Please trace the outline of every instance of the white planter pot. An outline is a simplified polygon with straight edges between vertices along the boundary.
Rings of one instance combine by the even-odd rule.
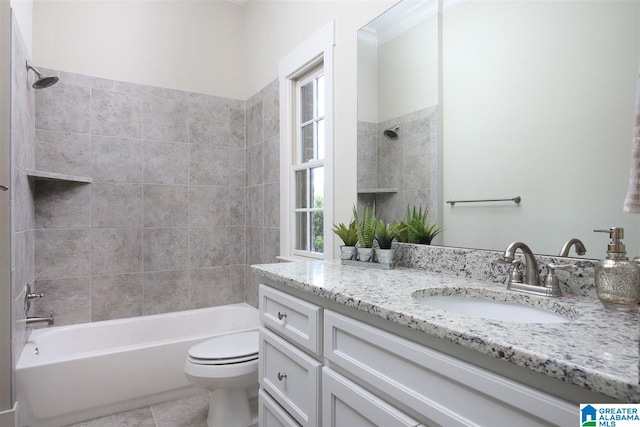
[[[354,246],[347,246],[343,245],[339,247],[341,250],[340,259],[345,260],[355,260],[356,256],[356,247]]]
[[[394,263],[395,255],[395,249],[382,249],[376,248],[375,253],[377,262],[383,264],[390,264]]]
[[[372,255],[373,253],[373,248],[359,248],[361,247],[357,248],[358,260],[364,262],[371,262]]]

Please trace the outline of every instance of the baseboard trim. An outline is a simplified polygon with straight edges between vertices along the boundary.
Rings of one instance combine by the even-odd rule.
[[[18,403],[17,401],[12,409],[4,411],[0,411],[0,427],[18,427],[18,419],[17,415],[18,411]]]

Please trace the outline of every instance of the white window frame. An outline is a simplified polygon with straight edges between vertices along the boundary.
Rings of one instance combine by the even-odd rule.
[[[279,259],[292,261],[322,259],[329,260],[334,258],[334,234],[332,228],[334,213],[333,193],[334,137],[333,103],[334,71],[335,21],[332,20],[282,59],[279,64],[280,111],[280,252]],[[318,66],[321,63],[324,71],[325,109],[324,208],[324,254],[302,256],[294,254],[294,230],[295,224],[293,213],[295,192],[294,177],[291,168],[295,153],[293,146],[297,130],[295,103],[296,91],[296,80]]]
[[[317,67],[309,71],[303,76],[296,79],[295,110],[296,137],[292,144],[293,152],[290,168],[290,173],[292,181],[292,189],[296,192],[297,188],[297,184],[295,180],[295,174],[300,171],[307,171],[306,193],[308,197],[312,196],[311,189],[311,171],[316,168],[322,167],[324,173],[325,161],[324,155],[319,159],[312,159],[307,161],[303,161],[305,153],[303,152],[302,141],[303,138],[302,131],[304,125],[312,124],[314,131],[314,154],[318,154],[317,128],[315,123],[325,120],[325,115],[320,116],[316,116],[317,105],[316,103],[317,99],[316,94],[317,87],[314,83],[314,111],[311,119],[303,123],[302,114],[302,88],[308,84],[313,82],[321,76],[324,77],[324,72],[323,63],[320,63]],[[318,259],[324,259],[324,249],[322,253],[310,251],[313,243],[310,239],[308,242],[309,247],[305,250],[296,249],[294,244],[292,247],[292,255],[298,257],[306,257]],[[295,195],[291,207],[295,213],[301,213],[320,212],[324,213],[326,207],[319,208],[315,208],[314,204],[315,200],[311,197],[308,201],[308,206],[304,208],[295,207]],[[295,219],[292,217],[294,223],[292,226],[292,238],[295,242],[297,230],[295,226]],[[313,226],[313,217],[307,216],[308,220],[307,229]],[[311,239],[312,235],[308,233],[307,238]],[[326,142],[326,138],[324,138],[323,147]]]

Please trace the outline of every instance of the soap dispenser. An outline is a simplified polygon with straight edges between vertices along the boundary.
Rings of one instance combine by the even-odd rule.
[[[640,299],[640,266],[627,258],[625,245],[621,241],[624,237],[624,229],[620,227],[612,227],[608,230],[593,230],[597,232],[609,233],[611,240],[608,246],[606,259],[599,261],[594,267],[596,294],[606,309],[619,311],[630,311],[637,310]]]

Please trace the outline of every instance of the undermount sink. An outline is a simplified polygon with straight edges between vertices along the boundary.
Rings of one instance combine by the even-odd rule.
[[[488,319],[510,322],[523,323],[567,323],[572,321],[571,314],[564,315],[553,311],[553,302],[533,300],[539,304],[546,304],[550,306],[546,309],[524,304],[520,302],[504,301],[510,297],[507,292],[507,298],[501,298],[503,293],[468,290],[459,289],[457,293],[449,289],[443,290],[433,290],[416,291],[412,295],[415,300],[428,307],[445,311],[466,317]],[[525,303],[531,303],[531,299],[526,299]],[[447,294],[443,294],[446,290]]]

